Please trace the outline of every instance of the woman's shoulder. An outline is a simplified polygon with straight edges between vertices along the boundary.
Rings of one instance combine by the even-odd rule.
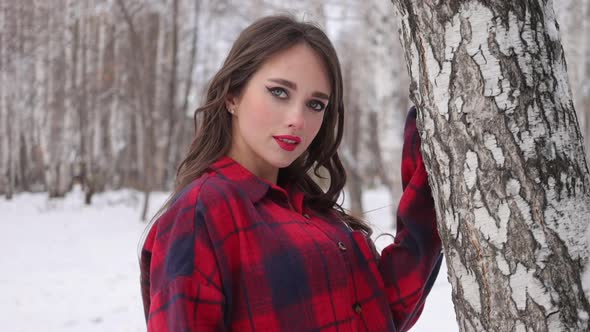
[[[226,179],[220,177],[213,173],[206,173],[201,176],[190,183],[173,198],[172,201],[171,207],[177,206],[180,207],[189,205],[193,206],[199,204],[203,204],[207,205],[220,202],[220,200],[226,200],[230,197],[235,196],[238,190],[237,185]]]
[[[168,206],[156,220],[156,227],[152,230],[157,233],[170,233],[170,229],[185,229],[181,233],[187,232],[194,227],[197,220],[203,221],[213,219],[220,205],[223,205],[222,200],[227,198],[229,194],[231,185],[222,179],[217,178],[214,174],[206,173],[191,182],[172,198]]]

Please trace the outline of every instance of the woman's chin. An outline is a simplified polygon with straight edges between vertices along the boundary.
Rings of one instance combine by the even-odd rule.
[[[289,166],[293,163],[294,160],[291,160],[287,161],[283,161],[277,162],[273,165],[276,167],[280,169],[285,168]]]
[[[272,165],[280,169],[283,168],[285,168],[289,166],[296,160],[296,156],[294,156],[290,158],[283,157],[281,158],[277,158],[271,161]]]

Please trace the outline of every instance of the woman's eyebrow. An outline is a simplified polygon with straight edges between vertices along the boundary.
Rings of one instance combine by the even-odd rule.
[[[279,78],[272,78],[268,80],[270,81],[281,84],[293,90],[297,90],[297,84],[291,81]],[[317,91],[312,94],[312,96],[323,99],[328,100],[329,100],[329,95],[325,93]]]

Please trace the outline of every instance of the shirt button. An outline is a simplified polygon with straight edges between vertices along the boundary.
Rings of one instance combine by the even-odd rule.
[[[311,219],[310,215],[306,213],[303,214],[304,218],[309,219]]]
[[[339,241],[338,244],[339,249],[343,251],[346,251],[347,249],[344,243]]]
[[[354,303],[352,307],[354,311],[358,314],[360,314],[362,312],[362,308],[360,303],[356,302],[357,303]]]

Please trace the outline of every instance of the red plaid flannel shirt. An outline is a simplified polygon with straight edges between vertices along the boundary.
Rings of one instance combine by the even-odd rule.
[[[149,233],[141,254],[141,284],[148,331],[406,331],[416,322],[439,270],[442,257],[432,198],[420,152],[420,139],[415,126],[416,109],[412,109],[406,122],[402,169],[403,193],[398,209],[397,232],[394,242],[377,255],[372,242],[361,231],[352,231],[333,214],[321,214],[306,207],[303,194],[292,186],[286,190],[259,179],[230,158],[224,157],[213,164],[209,172],[193,182],[177,197],[172,205],[156,222]]]

